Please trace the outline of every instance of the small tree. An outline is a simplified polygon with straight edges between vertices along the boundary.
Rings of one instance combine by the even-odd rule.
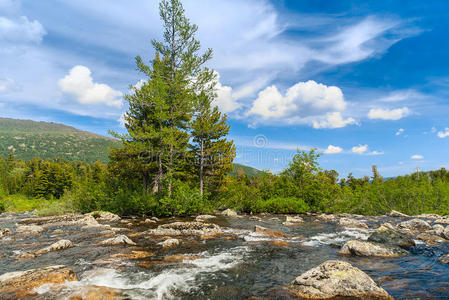
[[[222,115],[217,106],[211,107],[211,98],[203,92],[198,96],[198,100],[195,111],[196,111],[194,120],[191,123],[191,133],[193,143],[190,145],[194,155],[194,167],[198,172],[200,192],[203,196],[205,184],[209,186],[217,185],[225,175],[228,172],[232,171],[232,163],[235,156],[235,147],[232,141],[226,140],[226,136],[229,132],[230,126],[226,123],[227,119],[226,115]]]

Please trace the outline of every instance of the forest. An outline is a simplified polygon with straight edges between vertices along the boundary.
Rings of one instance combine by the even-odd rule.
[[[159,216],[188,215],[211,212],[217,209],[231,208],[246,213],[302,213],[310,211],[335,213],[382,214],[394,209],[408,214],[429,213],[446,214],[449,206],[449,174],[445,169],[424,173],[417,173],[384,180],[374,165],[371,177],[355,178],[350,174],[342,179],[335,170],[323,170],[318,163],[320,155],[315,149],[308,151],[298,150],[286,169],[278,174],[265,172],[249,177],[241,171],[231,175],[236,150],[233,141],[227,138],[230,128],[226,116],[214,105],[217,73],[206,66],[213,54],[212,48],[204,50],[195,36],[198,28],[186,18],[182,5],[178,0],[160,2],[160,15],[164,30],[162,41],[152,40],[155,58],[147,63],[139,56],[135,58],[137,69],[147,79],[140,85],[130,85],[131,92],[124,97],[129,108],[124,117],[127,134],[109,133],[121,142],[117,147],[110,147],[108,163],[35,158],[29,159],[16,159],[13,153],[0,159],[0,210],[38,209],[42,214],[104,210],[126,215],[150,215]]]

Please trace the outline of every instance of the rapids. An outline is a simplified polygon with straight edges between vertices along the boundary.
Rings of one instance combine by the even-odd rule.
[[[220,225],[224,235],[212,238],[190,236],[180,237],[181,245],[170,248],[163,248],[157,244],[164,237],[155,237],[144,232],[161,224],[177,221],[192,221],[194,218],[178,218],[162,219],[154,223],[145,223],[141,218],[131,218],[107,224],[131,238],[138,245],[100,245],[101,241],[111,237],[111,231],[104,227],[83,228],[78,225],[42,226],[46,229],[39,234],[21,234],[14,232],[21,220],[31,217],[30,213],[0,215],[0,228],[10,228],[12,233],[0,239],[0,274],[54,265],[64,265],[73,270],[80,280],[67,283],[56,290],[47,284],[35,289],[36,294],[28,299],[59,299],[73,290],[79,290],[84,286],[95,285],[119,289],[126,299],[247,299],[251,297],[262,299],[292,299],[283,287],[299,275],[329,259],[344,260],[361,269],[377,282],[395,299],[408,299],[449,298],[449,265],[438,262],[438,258],[449,251],[448,242],[430,246],[420,241],[411,250],[410,255],[399,258],[375,258],[342,256],[337,253],[338,249],[346,241],[353,239],[366,240],[371,232],[382,222],[398,223],[399,219],[391,217],[358,217],[369,225],[369,229],[340,228],[335,222],[318,221],[314,216],[302,216],[306,222],[293,226],[283,226],[284,215],[261,215],[256,218],[248,216],[230,217],[219,216],[207,221]],[[16,258],[20,254],[34,252],[61,239],[69,239],[75,245],[71,248],[43,254],[32,258]],[[286,238],[271,238],[253,231],[255,224],[284,233]],[[132,251],[146,252],[145,256],[131,258],[123,255]]]

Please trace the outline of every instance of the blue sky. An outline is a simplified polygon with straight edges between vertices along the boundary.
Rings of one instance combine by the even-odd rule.
[[[388,1],[324,1],[190,0],[184,2],[188,18],[199,26],[198,37],[203,46],[214,48],[214,57],[208,64],[219,73],[217,106],[229,116],[231,128],[230,136],[237,145],[237,162],[276,172],[284,168],[297,149],[317,148],[325,154],[319,159],[323,168],[336,170],[344,177],[350,172],[357,176],[369,174],[373,164],[377,165],[382,175],[391,176],[413,172],[417,167],[426,170],[448,167],[449,114],[449,2],[445,1]],[[119,120],[127,108],[121,97],[128,92],[128,87],[142,79],[134,64],[134,56],[140,55],[149,60],[155,55],[150,43],[151,39],[160,39],[162,30],[159,18],[157,1],[83,0],[0,0],[0,117],[8,117],[59,122],[106,135],[108,130],[124,131]]]

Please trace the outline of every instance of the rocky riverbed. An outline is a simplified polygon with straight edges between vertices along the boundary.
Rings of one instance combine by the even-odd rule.
[[[0,299],[295,299],[299,298],[324,299],[351,297],[362,299],[428,299],[449,297],[449,219],[436,215],[406,216],[398,212],[393,212],[387,216],[366,217],[355,215],[238,215],[229,210],[221,214],[182,218],[122,218],[110,213],[99,212],[83,215],[69,215],[50,217],[39,217],[29,213],[0,215]]]

